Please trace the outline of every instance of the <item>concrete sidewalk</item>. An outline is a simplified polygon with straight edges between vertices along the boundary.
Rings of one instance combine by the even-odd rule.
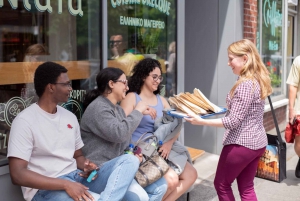
[[[273,182],[258,178],[255,178],[254,182],[255,186],[255,190],[259,201],[300,201],[300,179],[295,177],[295,168],[297,164],[299,158],[294,151],[293,144],[287,144],[287,178],[280,183]],[[217,201],[218,199],[213,183],[214,178],[219,156],[214,154],[206,153],[195,162],[194,166],[197,170],[198,174],[198,178],[195,184],[195,188],[190,192],[190,201]],[[240,199],[236,183],[234,183],[232,187],[236,200],[240,200]],[[186,194],[182,196],[176,201],[186,201]]]

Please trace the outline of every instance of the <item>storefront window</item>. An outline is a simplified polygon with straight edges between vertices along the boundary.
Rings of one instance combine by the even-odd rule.
[[[294,42],[295,44],[294,36],[294,32],[295,16],[291,15],[288,15],[288,21],[287,38],[287,57],[286,61],[288,73],[287,72],[287,76],[289,72],[292,65],[292,63],[295,57],[294,52]]]
[[[33,78],[34,72],[38,65],[45,61],[51,61],[56,62],[64,66],[68,69],[68,75],[72,82],[73,91],[71,92],[69,101],[61,105],[73,112],[77,117],[79,121],[82,114],[82,103],[83,97],[87,89],[91,89],[95,87],[95,76],[100,68],[100,18],[100,2],[97,0],[68,0],[62,1],[28,0],[21,1],[13,0],[0,1],[0,110],[0,165],[7,163],[6,157],[7,145],[11,124],[16,115],[24,109],[37,101],[33,84]]]
[[[270,72],[271,79],[271,83],[273,88],[273,94],[270,96],[275,96],[282,95],[284,90],[284,86],[283,67],[283,38],[283,13],[282,15],[283,7],[283,0],[260,0],[258,6],[258,10],[261,15],[258,20],[258,31],[259,39],[257,45],[261,51],[261,55],[266,66]]]
[[[161,62],[163,78],[162,91],[162,96],[170,96],[176,92],[176,76],[177,72],[176,61],[176,1],[174,0],[151,1],[141,0],[128,1],[112,0],[107,0],[108,10],[108,66],[113,67],[117,67],[123,70],[128,78],[130,75],[134,65],[140,60],[144,58],[149,57],[156,59]]]

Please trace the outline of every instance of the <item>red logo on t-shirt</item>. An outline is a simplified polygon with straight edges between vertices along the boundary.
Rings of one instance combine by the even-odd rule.
[[[74,128],[69,124],[66,126],[70,129]]]

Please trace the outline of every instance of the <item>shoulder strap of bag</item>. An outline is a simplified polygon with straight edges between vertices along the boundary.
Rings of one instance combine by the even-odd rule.
[[[280,144],[284,143],[283,142],[279,129],[277,120],[276,118],[274,109],[272,103],[270,96],[268,96],[269,103],[270,105],[273,118],[276,129],[277,134],[278,138]]]
[[[136,144],[137,144],[142,141],[144,136],[149,133],[151,132],[145,132],[145,134],[144,132],[136,142]]]
[[[140,142],[145,141],[149,139],[155,139],[157,143],[157,137],[152,133],[154,132],[146,132],[142,134],[140,138],[136,141],[135,146],[137,146]],[[144,136],[147,134],[153,134],[150,136],[148,136],[144,138]]]

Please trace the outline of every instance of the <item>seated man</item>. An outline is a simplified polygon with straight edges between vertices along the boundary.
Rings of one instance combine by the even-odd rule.
[[[76,116],[57,104],[68,101],[69,95],[72,89],[70,81],[68,77],[66,68],[58,64],[50,62],[47,62],[40,65],[37,69],[34,76],[34,86],[39,99],[37,103],[33,104],[20,113],[13,122],[11,129],[8,148],[8,155],[10,172],[13,184],[21,185],[25,200],[30,201],[40,201],[44,200],[59,201],[66,201],[73,200],[77,201],[86,200],[121,200],[125,194],[134,177],[139,165],[139,159],[131,154],[126,154],[109,161],[101,167],[94,179],[89,183],[86,178],[90,174],[92,170],[99,169],[95,164],[84,157],[81,150],[83,143],[81,138],[79,125]]]

